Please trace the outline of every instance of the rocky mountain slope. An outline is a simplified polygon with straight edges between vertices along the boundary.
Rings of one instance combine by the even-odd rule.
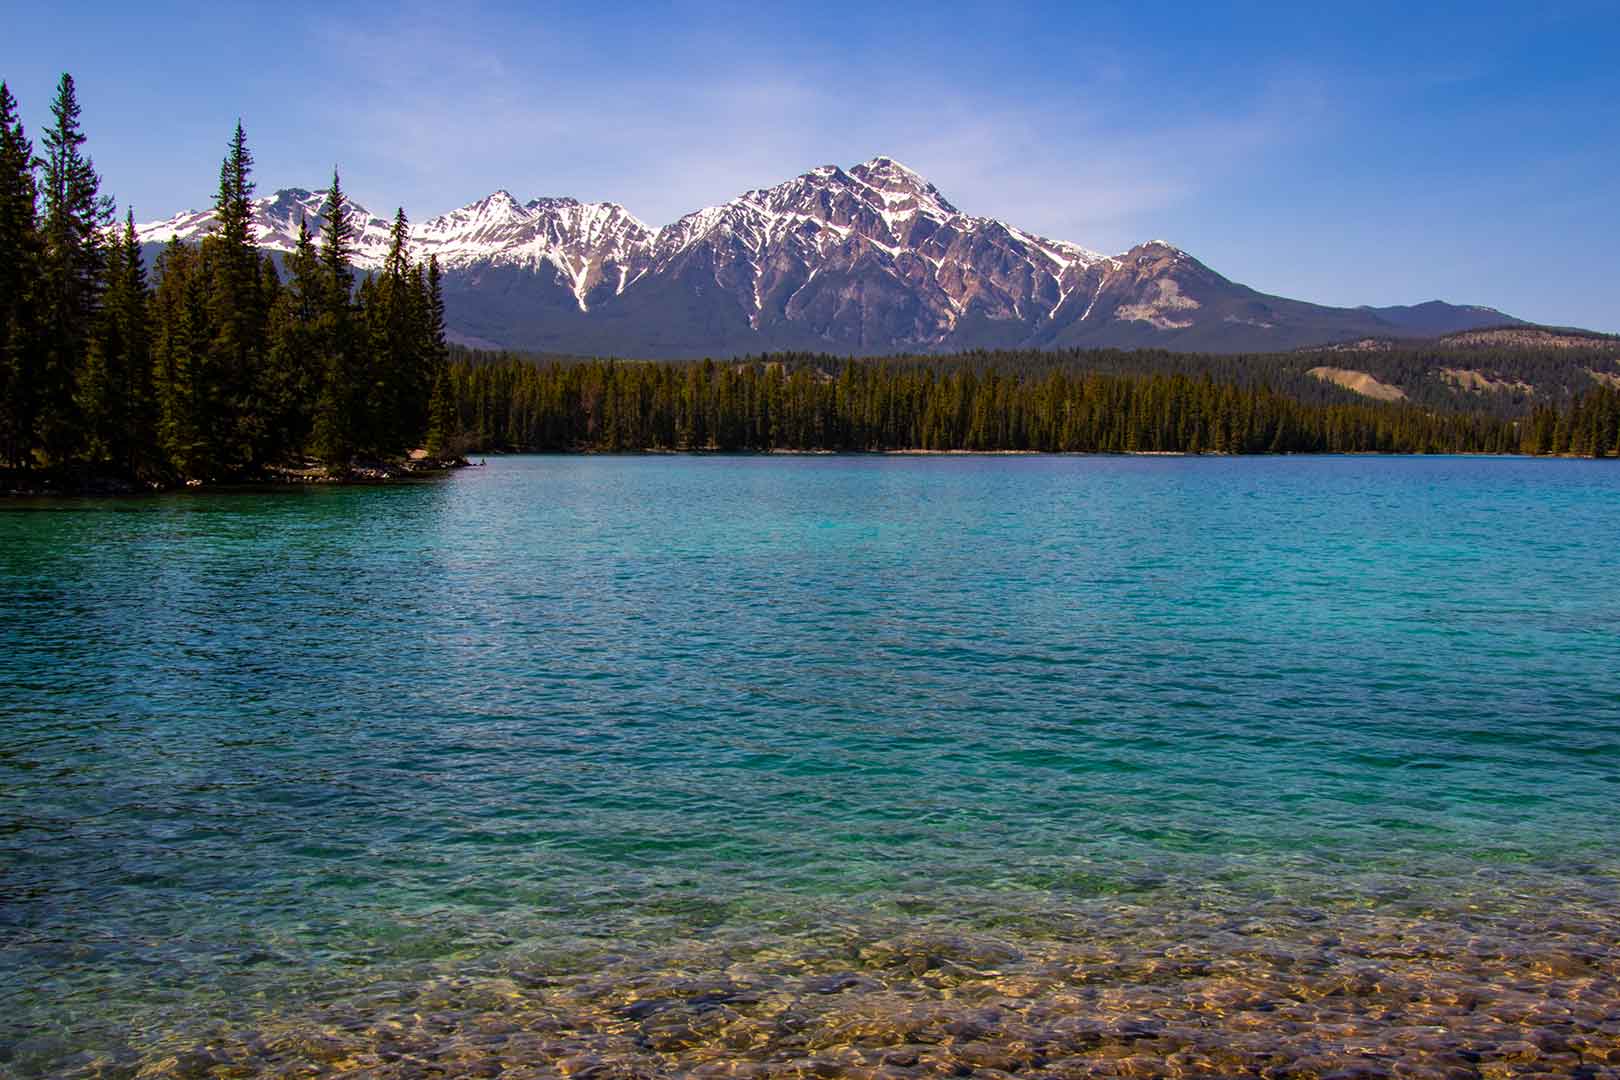
[[[793,349],[862,354],[1002,347],[1124,346],[1220,352],[1271,351],[1369,338],[1407,338],[1519,323],[1496,309],[1434,303],[1398,308],[1332,308],[1263,294],[1224,278],[1188,253],[1159,240],[1110,256],[959,211],[932,183],[890,158],[878,157],[847,170],[830,165],[652,228],[618,205],[549,197],[521,203],[505,190],[412,227],[412,248],[419,257],[435,254],[444,268],[448,320],[455,337],[469,343],[562,353],[689,357]],[[290,251],[302,215],[318,230],[323,193],[289,188],[257,201],[259,242],[270,251]],[[145,245],[197,240],[213,225],[204,210],[139,227]],[[360,221],[356,260],[363,268],[379,266],[387,245],[388,222],[355,206]]]

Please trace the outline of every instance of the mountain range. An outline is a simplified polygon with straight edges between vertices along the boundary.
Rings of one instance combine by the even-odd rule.
[[[567,354],[675,358],[796,350],[864,355],[988,348],[1150,347],[1207,352],[1276,351],[1369,338],[1417,338],[1485,327],[1525,324],[1494,309],[1433,301],[1415,306],[1336,308],[1268,295],[1228,280],[1183,250],[1157,239],[1111,256],[958,210],[931,182],[891,158],[879,156],[849,169],[825,165],[773,187],[757,189],[654,229],[617,204],[548,197],[521,202],[504,190],[410,228],[414,256],[436,255],[444,272],[447,320],[453,339],[471,345]],[[325,192],[286,188],[254,202],[258,242],[269,252],[290,252],[302,217],[318,231]],[[137,227],[149,255],[171,240],[196,241],[214,226],[206,209]],[[388,245],[389,223],[354,203],[356,262],[363,270],[380,266]]]

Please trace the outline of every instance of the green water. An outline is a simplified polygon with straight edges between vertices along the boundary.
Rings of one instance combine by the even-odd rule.
[[[1155,1036],[1110,1034],[1018,1061],[1022,1072],[1143,1057],[1185,1074],[1235,1040],[1229,1023],[1188,1004],[1232,983],[1274,1008],[1313,1002],[1384,947],[1427,947],[1346,1014],[1396,1062],[1411,1057],[1387,1005],[1512,992],[1574,1009],[1542,1063],[1611,1070],[1601,1040],[1620,1046],[1620,664],[1620,470],[1602,462],[1454,459],[527,457],[417,485],[0,504],[0,1068],[21,1075],[238,1075],[299,1068],[322,1072],[542,1075],[585,1053],[603,1070],[679,1073],[720,1062],[783,1073],[836,1049],[840,1073],[1003,1068],[910,1049],[1052,1045],[1010,1026],[1160,1017]],[[993,997],[1030,1003],[974,1037],[856,1034],[838,1008],[888,1018]],[[375,1057],[384,1018],[432,1025],[394,1059]],[[1473,1004],[1503,1046],[1550,1028]],[[691,999],[680,1040],[648,1031],[677,1014],[634,1003]],[[1307,1061],[1294,1032],[1268,1034],[1254,1053]],[[342,1053],[310,1050],[310,1031],[344,1042]],[[805,980],[869,979],[823,995]],[[765,1024],[753,1040],[706,1023]],[[1076,977],[1106,947],[1109,974]]]

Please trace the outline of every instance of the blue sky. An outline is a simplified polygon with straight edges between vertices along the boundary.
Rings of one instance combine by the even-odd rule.
[[[5,0],[0,73],[20,99],[31,136],[42,128],[57,75],[67,69],[78,79],[90,149],[108,190],[145,220],[208,204],[229,130],[240,115],[256,155],[259,189],[322,185],[336,162],[352,195],[381,215],[402,204],[414,220],[429,217],[503,187],[520,197],[563,195],[619,201],[652,225],[825,163],[851,164],[885,152],[927,174],[960,208],[1112,253],[1151,237],[1172,240],[1227,276],[1267,291],[1332,304],[1415,302],[1433,298],[1493,305],[1525,318],[1620,332],[1620,11],[1614,3],[1357,4],[1325,15],[1295,4],[845,4],[547,4],[297,5],[45,4]]]

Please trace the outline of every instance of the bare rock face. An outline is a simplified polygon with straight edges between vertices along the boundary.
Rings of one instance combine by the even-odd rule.
[[[893,159],[880,156],[846,170],[831,164],[652,229],[617,204],[548,197],[523,203],[504,190],[411,228],[413,254],[436,256],[443,267],[450,329],[468,343],[560,352],[669,357],[796,349],[850,353],[926,352],[975,347],[1127,346],[1220,351],[1277,350],[1370,337],[1409,337],[1518,322],[1492,309],[1433,303],[1401,309],[1330,308],[1268,296],[1229,281],[1173,245],[1157,240],[1112,257],[960,211],[932,183]],[[260,245],[274,252],[290,251],[302,216],[317,231],[326,194],[288,188],[256,203]],[[363,268],[379,267],[388,247],[388,223],[354,205],[357,228],[356,262]],[[143,243],[196,240],[213,226],[209,212],[192,212],[139,229]]]

